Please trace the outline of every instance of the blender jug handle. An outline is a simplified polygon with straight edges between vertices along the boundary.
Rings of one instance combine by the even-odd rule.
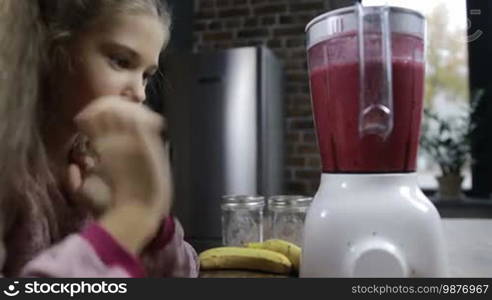
[[[360,3],[356,3],[356,8],[358,24],[359,70],[359,86],[360,90],[359,101],[360,105],[359,110],[359,135],[362,137],[366,135],[378,135],[384,140],[389,136],[393,128],[393,105],[392,72],[391,32],[389,24],[389,18],[390,10],[389,6],[375,7],[370,10],[363,7]]]

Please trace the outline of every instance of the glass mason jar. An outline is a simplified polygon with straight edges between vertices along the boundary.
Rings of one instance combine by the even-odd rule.
[[[286,240],[300,246],[302,245],[303,239],[304,223],[307,211],[311,203],[313,198],[300,195],[279,195],[275,196],[271,196],[268,201],[268,210],[267,212],[269,221],[267,223],[271,226],[269,230],[270,234],[269,238]]]
[[[244,246],[245,243],[252,242],[263,242],[263,212],[265,201],[263,196],[233,195],[227,195],[222,197],[222,203],[221,207],[222,211],[222,237],[224,246]]]

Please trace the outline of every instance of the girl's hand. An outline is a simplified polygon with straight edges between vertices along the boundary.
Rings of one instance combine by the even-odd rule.
[[[111,207],[112,201],[112,192],[108,183],[97,173],[95,168],[87,168],[84,162],[70,162],[69,167],[68,165],[65,185],[69,193],[70,197],[79,203],[83,207],[90,211],[94,216],[99,217]],[[82,156],[79,158],[86,160],[92,159]]]
[[[130,250],[137,251],[142,248],[143,244],[152,237],[159,225],[162,218],[168,216],[171,205],[172,189],[170,168],[167,150],[164,146],[161,139],[161,133],[164,127],[164,121],[159,115],[138,104],[128,101],[116,96],[108,96],[96,100],[83,110],[75,119],[80,131],[90,139],[91,147],[95,150],[98,160],[96,164],[97,173],[109,186],[111,193],[111,202],[110,207],[101,219],[101,224],[118,238],[118,235],[135,235],[124,242]]]

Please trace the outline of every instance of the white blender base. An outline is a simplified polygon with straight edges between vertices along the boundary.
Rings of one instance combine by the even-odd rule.
[[[406,173],[404,174],[322,174],[320,187],[307,214],[304,232],[304,239],[300,270],[300,277],[447,277],[444,239],[440,216],[431,202],[418,187],[416,173]]]

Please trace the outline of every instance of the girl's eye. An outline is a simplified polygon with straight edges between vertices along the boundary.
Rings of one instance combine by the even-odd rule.
[[[116,67],[122,69],[127,69],[131,67],[131,61],[125,58],[115,56],[111,56],[110,59],[111,63]]]

